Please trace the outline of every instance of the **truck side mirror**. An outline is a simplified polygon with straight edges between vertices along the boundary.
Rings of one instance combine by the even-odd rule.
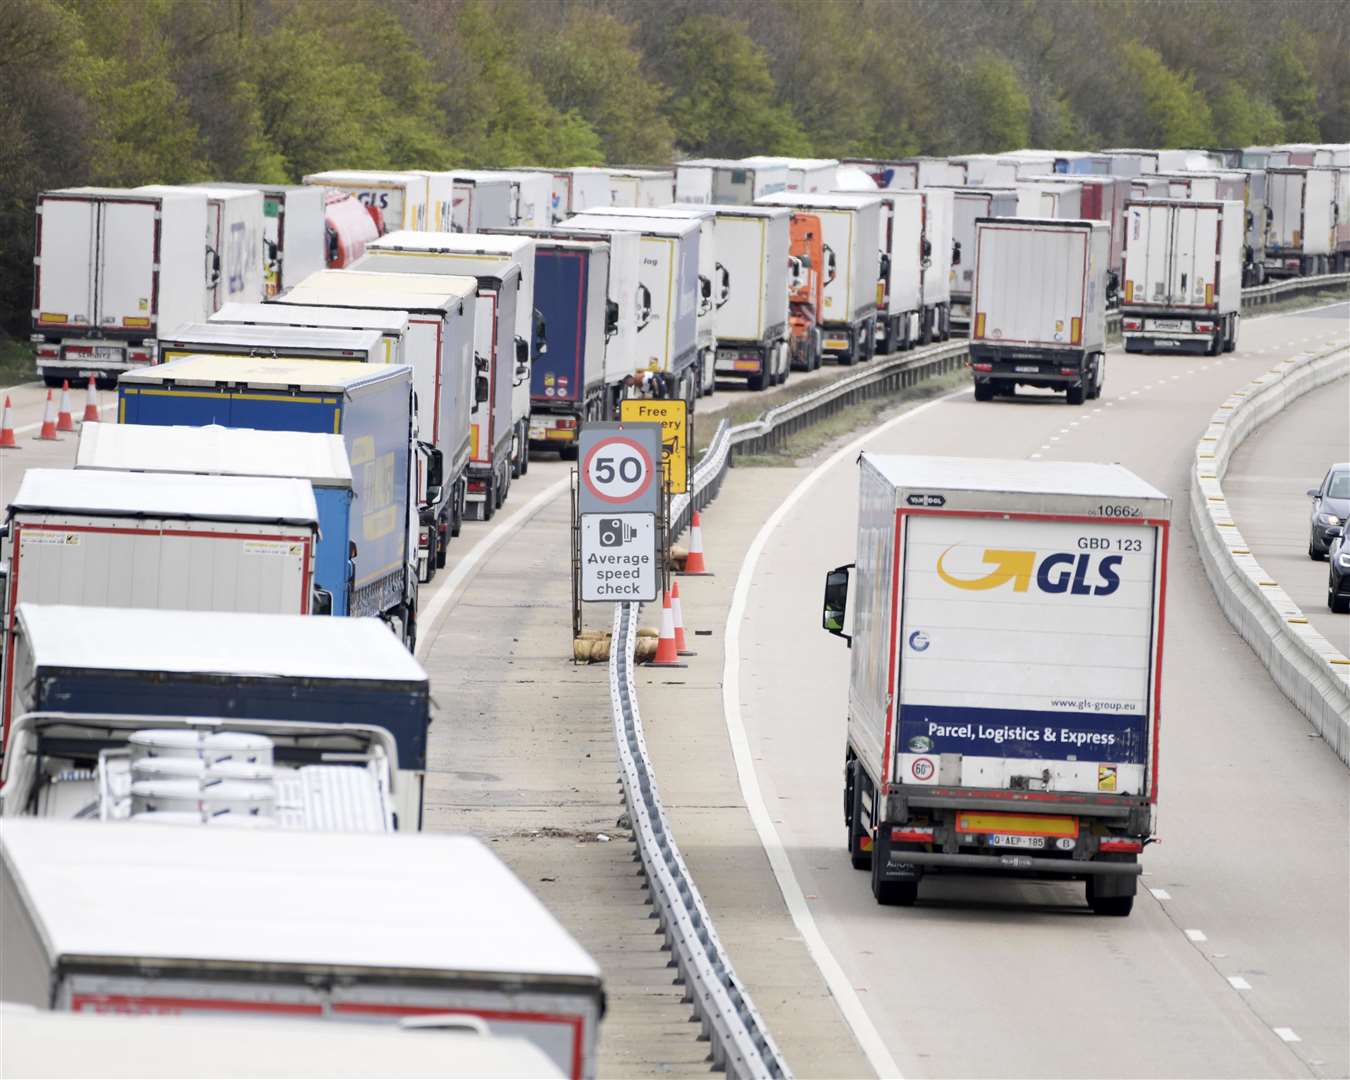
[[[443,453],[440,449],[423,444],[426,453],[425,468],[425,480],[429,498],[434,502],[438,499],[440,490],[443,485],[444,469],[444,460]]]
[[[605,338],[608,340],[617,334],[619,325],[619,305],[614,300],[607,300],[606,305],[605,328]]]
[[[528,365],[529,361],[529,343],[523,338],[515,337],[516,359],[518,365]]]
[[[652,318],[652,295],[650,289],[640,283],[638,287],[637,299],[638,315],[637,331],[641,331],[649,324]]]
[[[847,601],[850,570],[855,564],[848,564],[829,571],[826,576],[822,616],[822,627],[830,634],[844,638],[851,646],[852,636],[845,633],[844,628],[847,610]]]
[[[880,257],[879,270],[879,278],[884,281],[889,278],[891,266],[891,260],[889,254],[883,252]]]

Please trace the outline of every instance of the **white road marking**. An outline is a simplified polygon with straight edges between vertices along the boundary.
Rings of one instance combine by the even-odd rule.
[[[1150,891],[1154,898],[1160,901],[1170,900],[1171,898],[1170,894],[1165,889],[1157,888],[1150,888]]]
[[[454,567],[440,590],[430,603],[418,613],[419,632],[416,654],[422,656],[436,636],[436,622],[474,569],[491,551],[550,501],[566,490],[570,479],[570,474],[564,476],[538,493],[514,514],[500,523],[480,539]]]
[[[723,709],[741,792],[792,919],[872,1067],[880,1077],[901,1077],[887,1040],[879,1033],[839,962],[824,939],[806,901],[761,790],[741,710],[739,639],[755,570],[774,532],[806,493],[836,464],[855,455],[865,444],[897,426],[953,398],[969,393],[962,389],[942,396],[903,413],[857,437],[828,457],[799,482],[764,523],[748,549],[740,567],[726,623],[723,680]]]
[[[1042,454],[1038,452],[1030,454],[1030,459],[1038,459],[1042,458]]]
[[[1207,937],[1203,931],[1198,929],[1186,929],[1184,932],[1188,939],[1193,942],[1203,942],[1207,940]]]
[[[1293,1029],[1288,1027],[1276,1027],[1272,1029],[1279,1038],[1288,1043],[1301,1042],[1301,1039]]]
[[[1251,990],[1251,985],[1246,979],[1241,976],[1229,976],[1227,981],[1229,982],[1233,989],[1242,991]]]

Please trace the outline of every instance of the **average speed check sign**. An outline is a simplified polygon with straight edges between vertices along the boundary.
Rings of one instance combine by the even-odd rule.
[[[657,424],[626,424],[622,425],[592,425],[582,429],[580,452],[579,511],[584,514],[619,511],[656,513],[659,509],[661,493],[661,427]]]

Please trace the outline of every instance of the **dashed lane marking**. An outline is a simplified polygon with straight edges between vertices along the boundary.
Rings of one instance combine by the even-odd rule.
[[[1157,888],[1150,888],[1149,890],[1156,900],[1162,901],[1171,900],[1171,895],[1165,889]]]
[[[1302,1040],[1292,1028],[1286,1027],[1274,1027],[1273,1031],[1283,1041],[1289,1043],[1301,1042]]]
[[[1196,929],[1185,929],[1184,932],[1188,939],[1193,942],[1203,942],[1208,940],[1206,935],[1202,930]]]
[[[1252,988],[1250,983],[1242,976],[1228,976],[1227,980],[1234,990],[1245,991]]]

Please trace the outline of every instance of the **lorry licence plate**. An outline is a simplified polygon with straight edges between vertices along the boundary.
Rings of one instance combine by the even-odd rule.
[[[849,343],[848,339],[829,338],[823,341],[822,347],[826,349],[845,349],[849,348]]]
[[[1040,369],[1038,365],[1016,365],[1013,370],[1017,373],[1038,373]]]
[[[991,846],[1013,847],[1031,849],[1045,849],[1045,838],[1041,836],[1027,836],[1007,834],[990,834],[988,839]]]
[[[1152,330],[1170,332],[1182,332],[1188,329],[1187,325],[1181,320],[1165,320],[1157,319],[1155,320],[1148,320],[1146,324],[1148,329]]]

